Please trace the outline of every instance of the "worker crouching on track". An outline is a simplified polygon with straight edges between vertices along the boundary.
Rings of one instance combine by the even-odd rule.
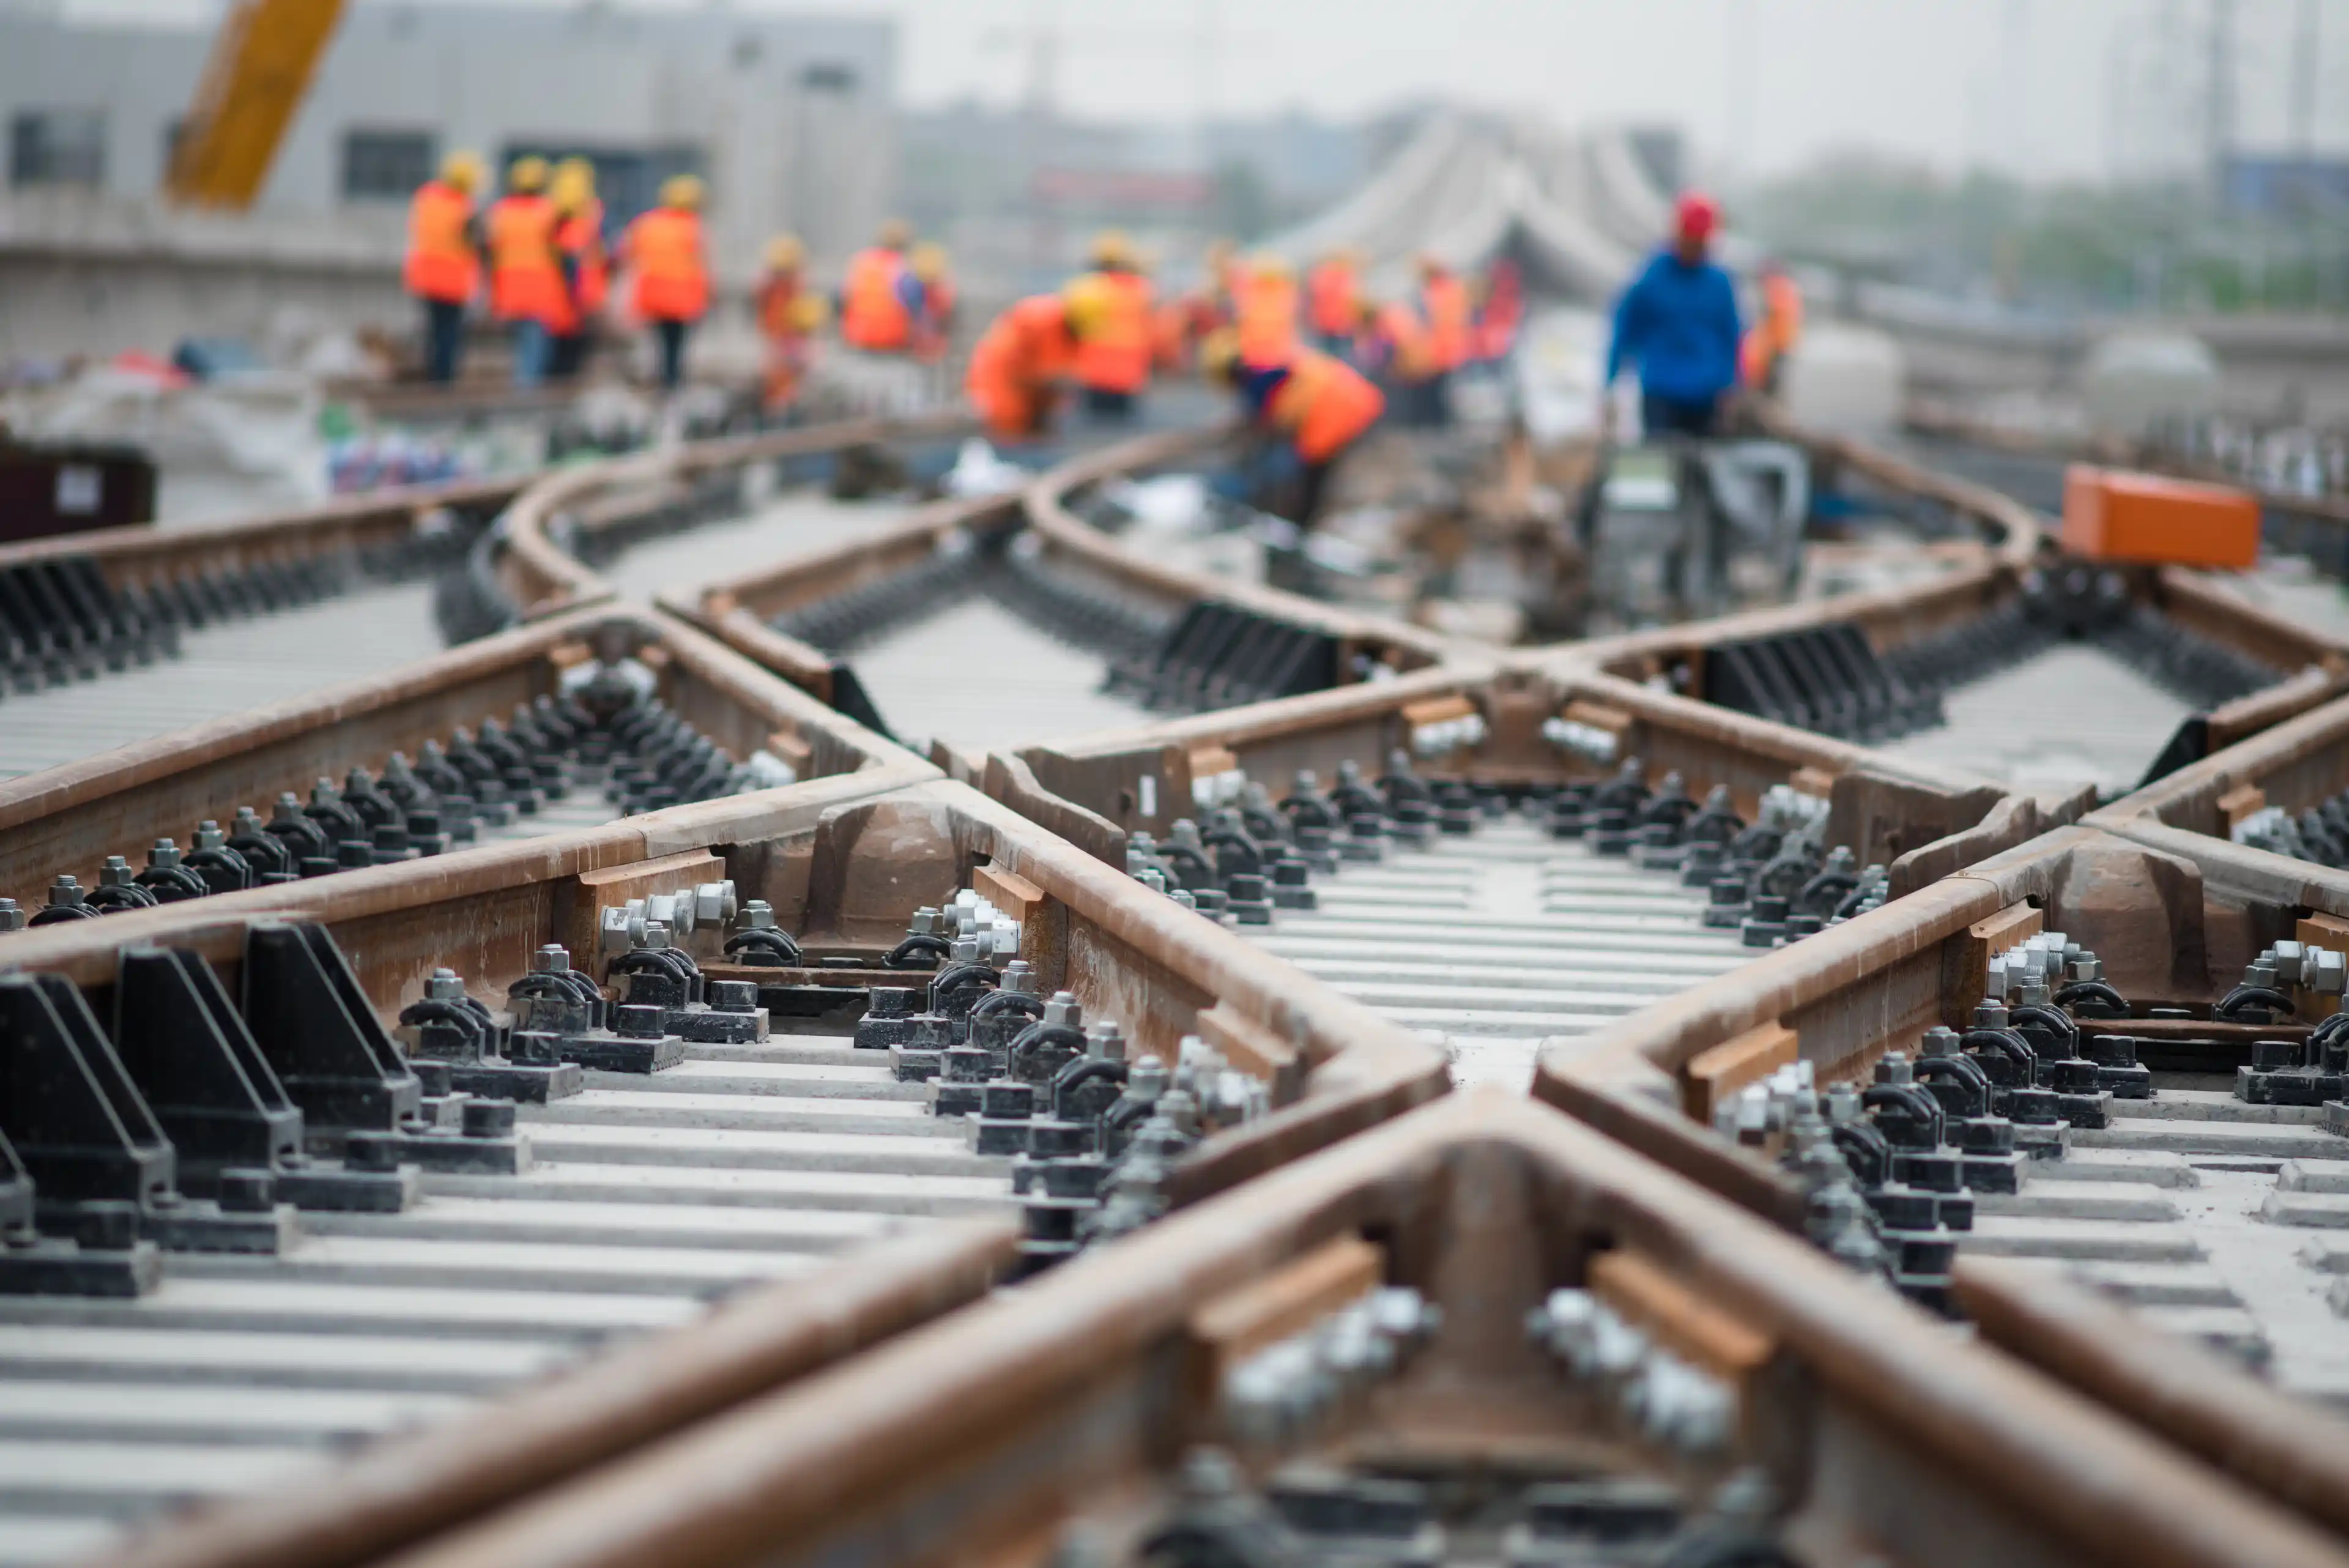
[[[480,286],[482,244],[473,198],[483,178],[481,161],[470,152],[456,152],[444,161],[437,177],[419,187],[411,201],[409,221],[409,242],[403,274],[405,288],[423,305],[426,379],[436,384],[451,384],[459,373],[467,307]]]
[[[505,194],[491,208],[487,223],[492,312],[510,327],[513,359],[512,382],[520,389],[541,385],[550,367],[554,338],[574,328],[575,312],[556,244],[557,213],[546,192],[550,171],[545,159],[526,155],[514,161],[508,170]]]
[[[1077,337],[1075,377],[1084,389],[1087,410],[1097,419],[1123,422],[1135,416],[1137,397],[1147,388],[1154,357],[1154,292],[1123,235],[1107,232],[1096,238],[1092,250],[1092,269],[1071,282],[1064,293],[1069,317]]]
[[[995,439],[1007,443],[1030,442],[1048,434],[1061,385],[1073,372],[1080,346],[1071,326],[1069,305],[1061,296],[1038,296],[1018,301],[992,322],[972,350],[966,379],[967,395]]]
[[[634,311],[656,333],[660,386],[672,391],[682,383],[687,335],[707,311],[710,285],[699,209],[705,197],[701,181],[693,175],[671,177],[660,189],[661,204],[635,219],[623,240],[623,251],[634,275]]]
[[[1219,334],[1201,348],[1202,374],[1236,389],[1251,424],[1295,465],[1294,503],[1281,510],[1309,531],[1319,519],[1333,470],[1378,421],[1386,408],[1386,398],[1370,380],[1339,358],[1299,345],[1283,364],[1260,368],[1247,365],[1233,334]],[[1276,479],[1267,489],[1280,488]]]
[[[1677,202],[1673,242],[1652,258],[1618,302],[1601,393],[1601,429],[1612,433],[1612,388],[1626,368],[1635,368],[1640,381],[1643,430],[1650,438],[1670,435],[1708,437],[1719,430],[1725,400],[1739,382],[1741,332],[1733,286],[1728,275],[1710,259],[1710,244],[1718,223],[1718,208],[1709,197],[1690,192]]]
[[[554,334],[548,372],[555,381],[574,380],[585,367],[608,296],[610,265],[604,236],[605,209],[595,192],[593,164],[585,159],[573,157],[555,167],[549,194],[557,217],[554,241],[572,303],[568,330]]]
[[[764,353],[762,407],[771,417],[785,417],[794,406],[814,358],[814,340],[828,315],[824,296],[809,286],[804,276],[804,246],[795,235],[778,235],[768,244],[754,301]]]

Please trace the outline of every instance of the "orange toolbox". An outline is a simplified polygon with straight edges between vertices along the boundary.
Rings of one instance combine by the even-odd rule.
[[[2060,545],[2068,555],[2098,561],[2248,569],[2255,564],[2259,549],[2261,514],[2256,497],[2240,490],[2144,473],[2075,464],[2067,472]]]

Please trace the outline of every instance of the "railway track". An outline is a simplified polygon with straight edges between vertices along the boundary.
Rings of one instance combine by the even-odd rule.
[[[1408,1284],[1460,1321],[1415,1348],[1374,1437],[1307,1445],[1345,1473],[1265,1493],[1285,1518],[1345,1514],[1375,1481],[1442,1478],[1484,1378],[1521,1380],[1538,1479],[1644,1496],[1656,1530],[1710,1527],[1684,1455],[1601,1446],[1607,1417],[1521,1332],[1551,1287],[1588,1287],[1630,1314],[1737,1303],[1770,1353],[1739,1365],[1730,1409],[1777,1420],[1762,1362],[1834,1386],[1807,1438],[1747,1457],[1809,1502],[1803,1527],[1899,1542],[1901,1561],[1944,1559],[1866,1498],[1895,1476],[1934,1510],[1995,1521],[2010,1557],[2138,1562],[2075,1504],[2127,1464],[2233,1534],[2149,1512],[2189,1562],[2327,1560],[2304,1532],[2343,1525],[2150,1395],[2158,1355],[2091,1372],[2045,1319],[2095,1308],[1987,1256],[2057,1222],[2165,1224],[2216,1238],[2240,1217],[2163,1218],[2078,1130],[2012,1202],[1985,1195],[1955,1271],[1899,1280],[1927,1302],[1965,1305],[1990,1347],[1966,1351],[1755,1222],[1800,1226],[1797,1189],[1770,1164],[1659,1108],[1691,1100],[1690,1063],[1724,1046],[1742,1065],[1868,1064],[1970,973],[1974,916],[2037,899],[2088,941],[2131,999],[2198,1000],[2123,979],[2124,954],[2190,950],[2095,900],[2129,827],[2079,783],[1982,777],[1885,746],[1863,681],[1812,692],[1799,713],[1734,711],[1722,649],[1814,634],[1860,638],[1879,667],[1922,637],[1985,638],[2030,600],[2036,524],[1978,491],[1883,462],[1872,480],[1974,521],[1982,557],[1921,584],[1560,650],[1464,648],[1375,618],[1150,558],[1100,526],[1106,479],[1197,461],[1195,432],[1081,455],[1019,494],[895,508],[815,500],[801,482],[844,445],[936,443],[945,425],[814,431],[691,444],[584,465],[496,500],[494,533],[467,524],[463,629],[505,628],[391,675],[0,784],[0,887],[30,909],[60,874],[88,890],[137,880],[153,840],[294,791],[293,816],[345,828],[398,751],[410,772],[434,743],[430,798],[357,814],[360,834],[286,832],[295,870],[259,884],[4,935],[11,1037],[102,1063],[185,1059],[141,1050],[140,990],[218,979],[202,1037],[260,1056],[308,1119],[306,1135],[225,1155],[197,1135],[168,1085],[140,1084],[150,1110],[174,1111],[177,1202],[67,1194],[53,1138],[25,1161],[50,1239],[0,1259],[101,1297],[0,1296],[0,1558],[52,1561],[93,1546],[122,1562],[736,1561],[798,1525],[784,1512],[704,1509],[703,1531],[673,1506],[741,1444],[860,1477],[858,1455],[893,1454],[900,1501],[963,1548],[999,1527],[929,1463],[959,1420],[1015,1512],[1063,1419],[1109,1439],[1088,1450],[1104,1486],[1182,1510],[1197,1502],[1119,1391],[1236,1291],[1279,1303],[1321,1243],[1364,1236],[1345,1278]],[[2205,704],[2198,746],[2284,744],[2340,686],[2332,646],[2182,576],[2126,585],[2129,606],[2276,678]],[[2155,1327],[2265,1356],[2286,1386],[2327,1397],[2326,1351],[2249,1272],[2086,1270],[2133,1297],[2132,1345]],[[1633,1161],[1547,1113],[1475,1096],[1316,1154],[1441,1092],[1447,1081],[1534,1085],[1675,1174]],[[357,1120],[315,1077],[319,1038],[351,1038],[406,1089]],[[2217,954],[2280,919],[2212,839],[2206,929]],[[1574,1535],[1512,1490],[1475,1520],[1413,1505],[1459,1542]],[[2158,1082],[2167,1121],[2205,1135],[2223,1116],[2202,1084]],[[2233,1379],[2210,1395],[2239,1427],[2310,1418]],[[290,974],[341,999],[332,1028],[277,1000]],[[1096,1234],[1122,1262],[1081,1259],[959,1312]],[[1247,1445],[1259,1428],[1210,1408],[1180,1428]],[[1028,1049],[958,1023],[981,992]],[[1018,1399],[1021,1416],[941,1393],[973,1376]],[[1002,1336],[1030,1303],[1053,1327],[1022,1349]],[[849,1550],[854,1509],[796,1540]],[[1444,1247],[1432,1204],[1483,1214]],[[1594,1237],[1638,1256],[1595,1284]],[[1493,1208],[1420,1172],[1475,1171]],[[2002,1458],[1951,1466],[1951,1432]],[[930,936],[972,909],[969,951]],[[127,691],[139,674],[95,676],[83,692]]]

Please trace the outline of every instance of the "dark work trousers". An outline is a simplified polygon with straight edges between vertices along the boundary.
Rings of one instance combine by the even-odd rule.
[[[1084,394],[1085,408],[1090,417],[1097,421],[1123,421],[1133,419],[1136,410],[1136,399],[1131,392],[1092,388],[1087,388]]]
[[[681,385],[686,341],[690,324],[680,320],[659,319],[654,322],[657,340],[660,384],[666,389],[674,389]]]
[[[1645,438],[1655,441],[1673,434],[1705,440],[1716,433],[1719,421],[1719,401],[1689,402],[1643,392],[1641,401],[1642,428]]]
[[[438,385],[455,381],[460,367],[465,321],[465,305],[461,302],[428,299],[423,301],[425,311],[425,359],[426,379]]]

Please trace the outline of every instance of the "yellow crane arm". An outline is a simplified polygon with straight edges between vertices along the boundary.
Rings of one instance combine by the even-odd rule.
[[[235,209],[248,208],[258,196],[283,138],[340,20],[345,0],[237,0],[216,38],[166,174],[165,193],[178,202]]]

